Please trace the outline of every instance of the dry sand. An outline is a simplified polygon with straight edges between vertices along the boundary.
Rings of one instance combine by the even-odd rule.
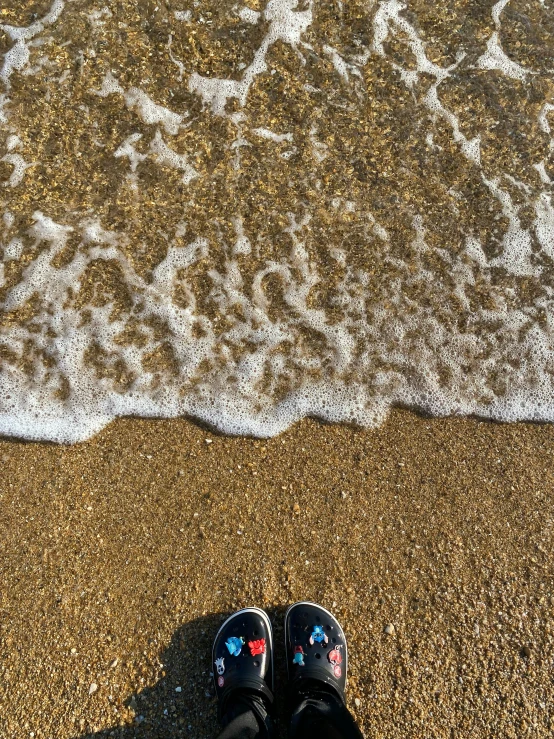
[[[314,599],[337,613],[349,638],[351,662],[348,701],[367,737],[552,737],[554,644],[553,633],[553,477],[554,427],[528,424],[498,425],[471,419],[427,419],[397,410],[379,430],[362,430],[305,421],[272,440],[219,437],[187,421],[118,420],[89,442],[70,447],[0,441],[1,483],[0,736],[5,739],[24,737],[213,737],[218,733],[209,659],[212,639],[219,622],[235,609],[253,604],[267,608],[275,626],[277,647],[281,646],[284,607],[298,599]],[[277,650],[278,679],[282,681],[284,664]]]

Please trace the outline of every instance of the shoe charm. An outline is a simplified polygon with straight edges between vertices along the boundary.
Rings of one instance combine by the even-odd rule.
[[[225,671],[224,661],[224,657],[220,657],[215,660],[215,664],[218,675],[223,675]]]
[[[257,640],[247,642],[251,652],[251,656],[253,656],[265,653],[266,648],[265,637]]]
[[[313,642],[322,643],[326,646],[328,642],[328,638],[324,631],[322,626],[318,625],[313,626],[313,631],[309,638],[309,643],[312,647],[315,643]]]
[[[340,665],[342,662],[342,654],[340,650],[342,649],[342,645],[337,645],[328,653],[328,657],[329,661],[333,667],[334,676],[340,679],[342,672]]]
[[[304,659],[305,654],[301,645],[296,645],[294,649],[293,664],[301,666],[305,666]]]
[[[231,656],[239,656],[241,652],[242,647],[245,643],[243,637],[236,637],[230,636],[225,643],[225,644]]]

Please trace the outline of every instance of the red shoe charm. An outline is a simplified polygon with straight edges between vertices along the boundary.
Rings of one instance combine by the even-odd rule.
[[[266,649],[265,637],[260,639],[247,642],[251,652],[251,656],[259,655],[260,654],[265,654]]]

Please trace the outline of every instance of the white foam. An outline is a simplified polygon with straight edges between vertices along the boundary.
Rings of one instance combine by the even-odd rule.
[[[234,247],[234,254],[241,254],[246,255],[250,254],[252,249],[250,240],[246,235],[244,231],[243,220],[241,216],[233,217],[233,223],[237,236]]]
[[[543,250],[550,258],[554,260],[554,209],[550,195],[546,193],[542,193],[536,201],[535,206],[536,219],[534,224],[535,232]]]
[[[177,20],[182,21],[188,22],[191,20],[192,16],[192,12],[189,8],[189,10],[181,11],[174,11],[174,16]]]
[[[169,135],[176,135],[182,122],[183,117],[167,108],[156,103],[144,92],[138,88],[134,87],[128,90],[124,95],[124,97],[127,107],[135,112],[140,116],[144,123],[151,125],[156,124],[161,124]]]
[[[92,93],[100,97],[104,98],[112,94],[124,94],[124,89],[120,85],[117,80],[109,70],[105,75],[100,90],[91,90]]]
[[[500,17],[501,14],[510,0],[498,0],[498,2],[492,7],[491,12],[493,20],[498,30],[501,24]]]
[[[256,25],[259,21],[261,13],[252,9],[248,7],[242,7],[239,11],[239,17],[245,22],[250,23]]]
[[[150,151],[153,153],[155,161],[159,164],[183,171],[183,183],[187,185],[200,175],[190,164],[186,155],[180,155],[172,149],[165,143],[159,130],[157,130],[153,140],[150,145]]]
[[[58,20],[65,6],[64,0],[54,0],[48,12],[43,18],[36,21],[28,27],[17,27],[5,24],[0,24],[0,28],[6,32],[13,41],[23,40],[28,41],[32,39],[44,30],[45,27],[54,23]]]
[[[436,85],[432,85],[424,99],[424,101],[430,111],[443,118],[451,125],[454,139],[460,146],[461,150],[466,157],[477,165],[480,166],[480,136],[477,136],[470,140],[464,135],[460,129],[457,117],[443,106],[439,99]]]
[[[148,155],[137,152],[137,151],[133,145],[142,139],[142,134],[137,132],[126,138],[113,154],[117,158],[125,157],[129,159],[131,166],[131,171],[134,173],[140,163],[148,158]]]
[[[35,238],[35,244],[44,241],[49,243],[51,248],[41,253],[24,271],[23,280],[16,285],[9,293],[4,305],[5,309],[9,311],[21,306],[36,292],[42,295],[47,295],[59,289],[56,283],[55,269],[50,264],[51,258],[65,247],[67,239],[73,228],[56,223],[40,211],[36,211],[32,216],[35,222],[29,231],[29,235]]]
[[[314,162],[294,212],[269,214],[274,224],[286,222],[275,242],[252,224],[251,200],[241,200],[230,213],[225,202],[204,234],[186,220],[206,182],[194,166],[206,151],[181,152],[187,112],[170,110],[146,93],[147,78],[127,91],[118,80],[118,68],[107,69],[95,95],[100,99],[113,95],[137,117],[113,146],[92,129],[92,141],[119,160],[140,204],[142,165],[173,168],[187,187],[183,211],[170,231],[161,220],[155,227],[167,251],[148,279],[142,279],[128,258],[151,245],[130,243],[132,229],[115,230],[93,211],[54,216],[44,207],[33,214],[34,225],[19,234],[20,209],[9,204],[27,184],[24,137],[11,120],[6,132],[4,161],[14,168],[3,192],[6,203],[0,223],[0,286],[6,289],[6,275],[15,273],[13,260],[21,261],[22,279],[1,293],[4,313],[39,304],[30,321],[4,323],[1,340],[32,372],[3,361],[0,373],[0,433],[69,442],[89,437],[118,415],[170,416],[191,415],[227,432],[268,436],[279,432],[306,415],[370,425],[381,423],[392,404],[408,405],[435,414],[477,414],[501,420],[554,420],[554,301],[554,291],[544,277],[554,256],[554,210],[547,166],[552,149],[551,102],[543,103],[536,120],[544,143],[539,162],[512,172],[488,171],[479,136],[466,137],[458,111],[448,105],[441,85],[456,84],[454,74],[464,57],[444,68],[429,58],[423,27],[400,0],[380,1],[370,21],[371,46],[341,44],[336,37],[318,38],[317,3],[299,5],[295,0],[270,0],[260,14],[238,5],[229,10],[231,22],[257,23],[264,36],[238,79],[208,78],[193,72],[172,51],[173,34],[167,33],[168,72],[198,94],[209,110],[194,115],[225,115],[235,138],[225,143],[233,169],[225,186],[231,188],[249,173],[243,169],[244,147],[272,158],[312,155]],[[377,61],[396,73],[400,91],[422,106],[420,143],[436,151],[445,132],[472,164],[470,175],[487,187],[491,217],[499,220],[494,259],[479,233],[465,233],[458,248],[446,230],[438,247],[435,222],[412,201],[397,206],[412,234],[403,242],[371,203],[360,197],[357,184],[330,192],[325,168],[334,143],[317,117],[329,114],[320,104],[321,90],[305,81],[307,51],[336,84],[328,97],[343,115],[357,114],[345,82],[365,101],[360,69]],[[318,115],[306,118],[306,132],[292,133],[277,115],[258,117],[247,102],[260,75],[271,74],[272,45],[287,43],[298,66],[299,85],[311,95]],[[43,30],[62,18],[63,3],[57,2],[46,16],[26,29],[4,28],[12,44],[1,64],[0,120],[6,124],[11,103],[6,95],[13,75],[52,66],[41,49]],[[498,69],[527,86],[532,72],[513,65],[501,48],[501,16],[506,0],[491,8],[496,30],[476,68]],[[91,268],[117,270],[126,287],[128,304],[115,308],[108,281],[89,279]],[[114,20],[108,7],[88,11],[92,38],[86,59],[95,60],[94,38]],[[463,185],[445,175],[451,219],[462,218]],[[410,65],[388,57],[386,40],[393,39],[409,51]],[[86,358],[93,345],[111,372],[99,377]],[[171,353],[172,369],[146,369],[159,349]],[[333,220],[353,229],[360,244],[333,237]],[[329,221],[329,237],[311,232],[320,215]],[[131,325],[139,328],[140,344],[121,340]],[[173,11],[174,21],[193,22],[192,10]],[[123,367],[130,383],[122,389],[112,377]],[[530,284],[538,297],[523,301],[521,283]],[[195,3],[194,22],[210,25]],[[86,286],[97,298],[82,308]],[[53,67],[51,77],[61,85],[66,77]],[[225,111],[231,97],[239,102],[239,110]],[[94,111],[94,103],[80,108],[87,117]],[[350,256],[367,249],[361,264]],[[326,293],[325,307],[313,298]],[[76,248],[68,260],[69,238]],[[391,178],[390,168],[375,174]]]
[[[30,53],[28,47],[21,38],[14,45],[5,55],[2,67],[0,71],[0,78],[9,88],[9,82],[11,74],[15,71],[21,71],[27,64],[30,57]]]
[[[530,259],[532,253],[531,242],[531,235],[528,230],[522,228],[517,211],[508,192],[501,189],[497,179],[489,180],[483,177],[483,181],[500,204],[504,215],[509,221],[508,229],[503,239],[503,250],[500,256],[491,261],[491,265],[504,267],[509,273],[519,276],[532,275],[535,271]]]
[[[169,34],[168,41],[168,53],[171,60],[179,69],[179,78],[178,76],[179,81],[182,81],[185,69],[185,65],[176,57],[174,55],[172,51],[172,44],[173,38],[172,34]]]
[[[21,155],[14,153],[9,153],[0,159],[0,161],[4,161],[11,165],[13,168],[12,172],[8,180],[5,184],[5,186],[16,187],[22,182],[26,170],[34,166],[34,163],[27,163]]]
[[[485,53],[479,57],[476,63],[477,67],[488,70],[497,70],[503,73],[504,75],[513,79],[524,80],[528,71],[508,57],[503,50],[498,39],[498,32],[494,31],[487,44],[487,49]]]
[[[110,71],[105,74],[100,90],[90,90],[93,94],[104,98],[112,94],[122,94],[127,108],[137,114],[145,124],[150,125],[161,124],[169,135],[177,135],[184,117],[166,107],[158,104],[142,90],[136,87],[132,87],[126,92]],[[135,139],[132,143],[139,139]]]
[[[542,162],[532,165],[538,172],[542,183],[549,185],[553,182],[546,171],[545,166],[545,160],[540,161]]]
[[[2,67],[0,70],[0,78],[9,90],[10,84],[10,76],[15,71],[21,71],[27,66],[30,56],[29,47],[29,43],[32,39],[43,31],[45,27],[56,22],[60,16],[65,6],[64,0],[54,0],[53,4],[48,12],[43,18],[36,21],[28,27],[17,27],[6,24],[0,24],[0,29],[6,32],[10,39],[15,42],[11,49],[5,54]]]
[[[330,57],[334,67],[337,72],[345,81],[349,81],[349,67],[344,60],[336,50],[336,49],[324,44],[323,49],[324,53]]]
[[[248,83],[231,80],[216,78],[211,79],[202,76],[195,72],[190,75],[188,86],[189,90],[198,94],[203,100],[204,104],[209,105],[215,115],[223,115],[226,103],[231,98],[237,98],[242,102],[246,100],[249,87]]]
[[[397,29],[403,33],[408,39],[408,45],[416,60],[416,70],[406,70],[397,64],[392,62],[393,68],[397,70],[406,86],[411,90],[417,82],[421,73],[435,77],[435,83],[431,85],[423,100],[425,104],[433,114],[434,118],[441,117],[448,122],[452,128],[454,140],[458,143],[464,156],[479,166],[480,162],[480,137],[477,136],[470,140],[461,131],[457,116],[443,105],[439,98],[438,87],[465,58],[464,52],[458,55],[455,63],[448,67],[442,67],[428,59],[426,51],[426,43],[419,37],[417,30],[400,14],[407,6],[399,0],[383,0],[374,16],[373,23],[373,35],[372,50],[382,56],[385,56],[384,43],[390,34]]]
[[[478,264],[482,269],[489,267],[486,256],[478,239],[472,236],[467,237],[465,249],[469,257]]]
[[[4,260],[6,261],[15,260],[19,259],[22,253],[24,246],[23,241],[19,238],[14,238],[4,247]]]
[[[209,105],[215,115],[224,115],[227,101],[234,98],[238,100],[241,106],[245,105],[247,96],[252,84],[257,76],[267,71],[266,56],[269,48],[279,40],[289,44],[295,48],[300,44],[302,35],[312,23],[312,8],[313,0],[309,0],[307,10],[297,10],[297,0],[269,0],[263,12],[263,19],[269,23],[268,31],[260,46],[256,51],[252,63],[245,68],[243,76],[241,81],[222,78],[209,78],[202,76],[195,72],[189,78],[188,89],[201,97],[205,105]]]
[[[554,104],[546,102],[542,107],[539,113],[538,121],[542,131],[546,133],[551,133],[551,128],[548,119],[548,114],[554,111]]]
[[[198,238],[185,247],[171,247],[168,251],[165,258],[156,268],[153,273],[154,283],[159,290],[169,291],[172,287],[175,273],[178,269],[186,269],[198,261],[207,254],[208,246],[207,240],[203,238]]]
[[[318,140],[317,136],[318,130],[317,126],[313,125],[312,126],[309,132],[310,141],[312,149],[312,156],[318,163],[323,161],[327,157],[328,153],[328,148],[327,144]]]
[[[9,100],[8,96],[3,92],[0,96],[0,123],[6,124],[8,121],[7,112],[6,114],[5,109]]]
[[[392,63],[392,67],[398,72],[402,81],[409,89],[413,89],[419,80],[419,70],[407,70],[395,63]]]
[[[82,223],[83,244],[105,244],[114,247],[121,245],[121,238],[116,232],[110,231],[103,228],[99,219],[97,218],[90,219],[85,219]]]
[[[107,20],[113,16],[113,14],[109,8],[106,6],[101,9],[97,9],[92,11],[86,16],[89,20],[94,31],[98,31],[102,29],[105,25]]]
[[[284,141],[293,142],[293,133],[278,134],[268,129],[262,127],[260,128],[253,128],[251,132],[260,137],[280,143]]]

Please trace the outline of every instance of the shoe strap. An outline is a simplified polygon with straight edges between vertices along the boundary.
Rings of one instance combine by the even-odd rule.
[[[302,689],[302,683],[306,680],[310,679],[324,684],[327,688],[331,688],[335,694],[339,697],[342,703],[345,704],[345,697],[342,689],[339,684],[326,668],[313,665],[315,666],[306,666],[299,669],[296,676],[291,681],[290,686],[293,691]]]
[[[273,694],[263,679],[259,677],[256,678],[244,676],[238,678],[230,679],[226,683],[219,704],[219,709],[220,715],[224,715],[226,711],[226,707],[232,695],[238,691],[245,690],[254,692],[266,699],[270,706],[273,704],[274,698]]]

